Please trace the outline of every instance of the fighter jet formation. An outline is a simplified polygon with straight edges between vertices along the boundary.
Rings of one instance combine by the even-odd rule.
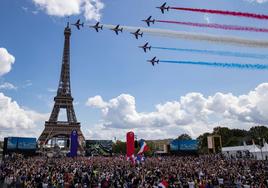
[[[120,32],[123,33],[123,27],[118,24],[114,28],[110,28],[106,25],[101,25],[100,22],[98,22],[94,25],[89,25],[89,28],[91,28],[95,29],[96,32],[100,32],[98,31],[103,30],[103,27],[107,27],[111,30],[115,32],[116,35],[119,35]],[[149,28],[152,24],[155,24],[156,20],[151,17],[153,16],[150,16],[146,19],[140,21],[142,21],[146,23]],[[134,32],[130,32],[130,34],[134,35],[135,38],[138,39],[142,37],[143,37],[143,33],[141,29],[138,29]],[[165,3],[158,7],[155,8],[159,8],[164,15],[165,11],[169,11],[170,7],[166,5],[168,4],[165,1]],[[151,50],[152,46],[149,46],[149,43],[147,42],[142,46],[137,46],[142,49],[145,53]],[[84,23],[81,22],[79,18],[75,23],[71,24],[71,25],[75,26],[79,31],[81,27],[84,27]],[[153,67],[155,64],[159,64],[159,59],[158,59],[155,57],[150,60],[148,60],[146,61],[152,64]]]

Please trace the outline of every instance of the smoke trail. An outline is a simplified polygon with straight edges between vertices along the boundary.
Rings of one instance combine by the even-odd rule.
[[[182,64],[195,65],[208,66],[224,68],[228,68],[243,69],[260,70],[268,70],[268,65],[260,64],[248,64],[230,63],[226,63],[208,62],[199,62],[187,61],[183,61],[165,60],[161,60],[158,62],[165,63],[169,63]]]
[[[225,56],[238,57],[245,58],[262,59],[268,59],[268,55],[263,54],[245,53],[235,52],[227,51],[223,51],[205,50],[192,49],[176,48],[172,48],[160,47],[156,47],[152,46],[151,48],[153,49],[168,50],[177,51],[186,52],[203,53],[213,55]]]
[[[229,15],[230,16],[243,17],[259,19],[268,19],[268,15],[260,14],[251,13],[241,12],[230,11],[220,10],[204,9],[192,8],[176,7],[170,7],[170,9],[179,10],[187,11],[198,12],[213,14]]]
[[[191,40],[206,41],[220,43],[221,43],[244,46],[253,47],[267,48],[268,46],[268,41],[266,40],[253,40],[235,37],[221,36],[216,35],[204,34],[195,33],[178,31],[169,30],[152,28],[130,27],[132,26],[122,26],[124,31],[125,30],[129,31],[134,32],[138,29],[140,29],[142,33],[143,32],[152,35],[164,37],[177,38]],[[110,25],[104,24],[103,27],[111,29],[115,27],[115,25]]]
[[[201,23],[185,22],[173,21],[159,20],[155,20],[156,22],[165,23],[176,24],[192,26],[197,27],[203,27],[212,28],[228,30],[237,30],[242,31],[259,32],[268,32],[268,29],[264,28],[249,27],[241,26],[229,25],[213,24]]]

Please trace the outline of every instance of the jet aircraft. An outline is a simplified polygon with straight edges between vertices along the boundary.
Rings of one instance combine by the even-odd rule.
[[[140,46],[138,47],[143,49],[146,54],[148,48],[148,50],[151,50],[151,46],[148,46],[148,42],[142,46]]]
[[[151,19],[152,17],[153,16],[149,16],[146,20],[141,20],[145,22],[146,22],[149,27],[151,22],[153,25],[155,23],[155,19]]]
[[[137,40],[140,35],[142,37],[143,36],[143,32],[142,31],[141,33],[139,28],[136,32],[132,32],[130,33],[134,35]]]
[[[120,28],[120,25],[115,26],[117,27],[110,29],[114,31],[115,31],[116,35],[118,35],[120,30],[122,32],[123,32],[123,28]]]
[[[98,31],[99,33],[99,29],[102,30],[103,30],[103,25],[100,25],[100,22],[98,22],[93,26],[88,26],[95,29],[97,33]]]
[[[168,6],[166,6],[166,1],[162,6],[158,7],[155,8],[159,8],[164,15],[164,11],[166,10],[169,11],[170,7]]]
[[[76,26],[78,30],[80,30],[80,26],[83,27],[84,25],[84,23],[80,23],[80,19],[79,18],[75,24],[70,24]]]
[[[156,60],[156,55],[153,59],[149,60],[146,61],[152,64],[153,67],[155,64],[155,63],[159,64],[159,60]]]

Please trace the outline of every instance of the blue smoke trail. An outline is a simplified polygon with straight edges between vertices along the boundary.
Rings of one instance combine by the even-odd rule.
[[[230,68],[243,69],[260,70],[264,70],[268,69],[268,65],[260,64],[248,64],[230,63],[226,63],[208,62],[200,62],[184,61],[166,60],[159,60],[159,62],[164,63],[169,63],[182,64],[199,65],[209,66],[225,68]]]
[[[268,59],[268,55],[263,54],[245,53],[233,52],[227,51],[223,51],[205,50],[192,49],[176,48],[158,47],[153,47],[153,46],[150,48],[155,49],[170,50],[174,51],[189,52],[200,53],[204,53],[214,55],[225,56],[238,57],[245,58],[262,59]]]

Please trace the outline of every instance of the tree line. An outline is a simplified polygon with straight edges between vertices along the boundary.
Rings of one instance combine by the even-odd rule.
[[[197,137],[197,138],[199,145],[199,153],[206,153],[208,152],[207,143],[207,137],[213,135],[217,135],[221,136],[222,144],[223,147],[244,145],[244,141],[248,146],[254,142],[259,145],[263,146],[263,140],[268,141],[268,128],[265,126],[255,126],[251,128],[247,131],[248,130],[238,129],[231,129],[227,127],[222,127],[218,126],[220,127],[215,127],[211,133],[207,132]],[[121,154],[125,155],[126,153],[126,142],[125,142],[118,140],[113,144],[113,153]],[[146,142],[150,149],[151,150],[147,152],[148,155],[152,155],[158,148],[155,147],[153,142]],[[183,133],[176,138],[174,139],[183,140],[192,140],[191,136],[185,133]],[[136,144],[136,154],[140,148],[139,147],[137,143]]]

